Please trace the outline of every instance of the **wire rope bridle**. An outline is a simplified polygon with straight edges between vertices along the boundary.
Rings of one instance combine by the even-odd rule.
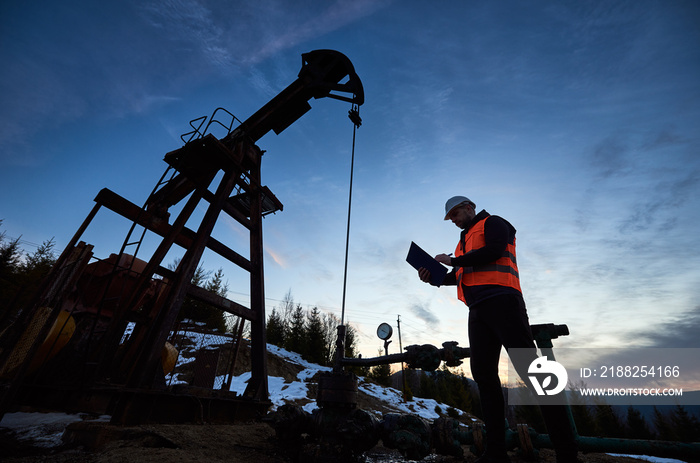
[[[348,204],[347,225],[345,251],[343,285],[341,309],[341,326],[344,326],[345,312],[345,307],[347,288],[347,276],[349,249],[350,229],[352,198],[355,150],[356,134],[357,129],[361,126],[362,121],[359,115],[359,105],[354,104],[348,115],[353,124],[353,131],[351,157],[349,192]]]

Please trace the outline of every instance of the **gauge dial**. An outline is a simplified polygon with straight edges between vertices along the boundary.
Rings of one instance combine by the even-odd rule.
[[[377,335],[380,339],[385,340],[389,339],[392,335],[393,334],[393,330],[391,326],[387,323],[381,323],[377,329]]]

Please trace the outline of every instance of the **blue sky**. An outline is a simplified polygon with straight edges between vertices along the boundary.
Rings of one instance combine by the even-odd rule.
[[[0,199],[0,214],[6,234],[36,244],[55,236],[58,250],[63,248],[91,208],[96,194],[104,186],[141,205],[165,168],[162,155],[181,146],[189,121],[223,107],[244,120],[293,81],[301,66],[301,54],[316,49],[336,49],[350,58],[364,86],[363,125],[357,132],[346,319],[361,331],[361,353],[373,357],[382,344],[375,336],[376,325],[401,318],[403,345],[455,340],[465,347],[467,311],[450,287],[436,289],[420,282],[405,258],[411,240],[433,254],[454,250],[459,230],[443,219],[446,198],[464,194],[489,212],[507,218],[518,230],[518,255],[524,293],[532,323],[566,323],[572,334],[556,343],[568,347],[698,347],[700,254],[696,246],[700,211],[700,5],[691,1],[495,1],[302,1],[260,0],[255,2],[158,0],[139,2],[3,2],[0,6]],[[340,314],[352,131],[346,103],[326,99],[310,101],[313,109],[279,136],[271,132],[257,143],[264,151],[263,180],[286,207],[264,220],[267,307],[272,310],[290,289],[295,302]],[[105,212],[88,236],[100,258],[118,249],[129,225]],[[224,268],[233,300],[247,304],[248,280],[239,270],[205,254],[204,265],[210,269]],[[247,253],[247,237],[238,225],[221,219],[214,235],[237,251]]]

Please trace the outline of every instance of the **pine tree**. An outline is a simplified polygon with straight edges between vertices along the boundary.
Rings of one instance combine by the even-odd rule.
[[[273,345],[280,347],[284,346],[286,337],[286,328],[281,314],[274,307],[268,318],[266,326],[267,342]]]
[[[279,347],[286,348],[291,328],[291,319],[295,306],[291,290],[290,288],[285,295],[279,306],[274,308],[268,317],[266,329],[267,337],[268,342]]]
[[[0,306],[3,310],[20,309],[28,306],[31,302],[32,298],[39,290],[44,278],[48,275],[56,261],[53,249],[55,245],[54,238],[44,241],[33,253],[24,255],[19,246],[20,238],[7,242],[3,231],[0,235]]]
[[[229,331],[226,321],[226,316],[223,311],[212,306],[205,305],[204,310],[205,322],[207,326],[213,329],[224,332]],[[223,269],[219,268],[205,285],[205,289],[221,297],[227,297],[228,291],[228,284],[223,281],[224,278]]]
[[[653,435],[648,426],[645,419],[639,410],[629,405],[627,412],[627,420],[626,437],[632,439],[651,439]]]
[[[439,371],[435,371],[437,372],[433,378],[435,382],[436,390],[436,395],[435,400],[439,402],[443,403],[447,401],[447,394],[446,387],[443,375]]]
[[[303,355],[306,351],[306,343],[307,333],[306,320],[302,306],[299,303],[295,308],[291,315],[288,334],[284,346],[289,351],[298,353]]]
[[[352,325],[346,324],[345,326],[346,332],[344,350],[344,358],[357,358],[357,331]],[[346,370],[358,376],[369,376],[371,369],[367,367],[358,367],[350,367]],[[332,355],[335,355],[335,347]]]
[[[607,404],[596,405],[594,414],[595,418],[596,431],[599,436],[608,437],[624,437],[624,429],[619,418],[615,413],[611,405]]]
[[[228,292],[228,284],[223,282],[224,275],[223,273],[223,269],[219,268],[214,274],[208,283],[206,284],[205,289],[225,298]]]
[[[429,399],[436,399],[437,395],[437,387],[435,382],[430,373],[422,372],[420,379],[420,384],[419,393],[416,395],[419,397]]]
[[[576,428],[579,435],[586,436],[596,436],[595,421],[594,416],[593,416],[591,404],[587,401],[587,397],[582,395],[579,393],[575,393],[570,395],[570,407]],[[582,381],[574,384],[570,384],[570,389],[573,391],[580,391],[589,387]]]
[[[338,334],[338,327],[340,324],[340,319],[332,313],[324,313],[322,316],[322,320],[324,336],[324,350],[326,353],[326,361],[325,365],[331,365],[334,359],[336,347],[336,343]],[[363,376],[365,376],[370,371],[368,370]]]
[[[332,365],[335,357],[338,328],[341,319],[331,313],[321,312],[316,306],[309,311],[305,311],[302,305],[294,302],[291,290],[288,290],[279,307],[275,307],[268,318],[268,342],[272,343],[277,342],[286,349],[300,354],[306,359],[322,365]],[[357,331],[350,325],[346,323],[345,352],[345,357],[356,357]],[[370,371],[366,368],[351,367],[347,369],[359,375],[364,376]]]
[[[22,253],[19,246],[19,238],[12,240],[7,240],[5,231],[0,234],[0,311],[0,320],[7,314],[3,311],[9,310],[15,296],[20,288],[20,284],[17,280],[17,276],[20,266],[20,261]],[[12,307],[22,307],[15,303]]]
[[[676,405],[670,415],[670,422],[677,440],[681,442],[696,442],[700,441],[700,423],[696,417],[688,413],[684,407],[680,405]]]
[[[178,317],[178,321],[189,320],[199,323],[208,329],[224,332],[227,330],[224,312],[206,303],[187,297],[186,297],[181,307]],[[191,284],[207,290],[222,297],[226,297],[228,290],[227,284],[223,283],[223,269],[219,269],[212,277],[212,272],[205,270],[201,264],[195,271],[191,280]],[[176,270],[180,263],[180,259],[176,259],[173,263],[167,266],[170,270]]]
[[[43,242],[34,253],[27,255],[21,269],[27,278],[33,281],[38,281],[49,273],[56,260],[54,253],[55,242],[53,238]]]
[[[453,406],[465,412],[471,412],[474,407],[474,402],[470,384],[465,376],[463,371],[460,370],[460,374],[455,376],[455,384],[453,394]]]
[[[382,386],[387,387],[391,387],[391,367],[387,364],[382,365],[378,365],[371,368],[367,378],[371,381]],[[381,349],[379,352],[379,356],[383,355],[382,354]]]
[[[324,366],[327,356],[323,330],[323,325],[320,313],[317,307],[314,307],[308,316],[306,333],[307,337],[306,342],[306,354],[305,358],[309,361]]]
[[[6,279],[15,272],[16,272],[20,265],[21,253],[19,246],[19,238],[7,242],[6,232],[3,231],[0,235],[0,279]],[[0,225],[2,225],[2,221],[0,221]]]
[[[677,440],[673,427],[670,421],[658,408],[654,406],[653,411],[653,423],[656,430],[656,433],[658,440],[673,441]]]
[[[357,355],[356,351],[357,345],[357,333],[354,327],[348,324],[346,326],[345,347],[345,351],[344,356],[347,358],[355,358]]]
[[[596,432],[595,423],[595,419],[590,406],[584,403],[579,404],[571,404],[570,408],[578,434],[584,436],[595,436]]]

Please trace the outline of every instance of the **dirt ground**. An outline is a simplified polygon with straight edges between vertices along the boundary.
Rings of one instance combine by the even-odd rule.
[[[167,463],[232,462],[287,463],[298,461],[310,461],[310,458],[300,458],[288,449],[283,448],[277,440],[273,429],[265,423],[253,422],[229,425],[146,425],[131,427],[118,427],[103,423],[80,423],[101,434],[94,442],[94,448],[68,444],[52,449],[43,449],[15,439],[7,433],[0,434],[0,461],[8,463],[32,463],[36,462],[65,463],[79,462],[94,463]],[[367,454],[366,462],[405,462],[397,452],[385,448],[380,445]],[[602,454],[580,454],[581,463],[640,463],[637,459],[614,457]],[[463,459],[432,455],[424,460],[439,463],[473,462],[476,457],[469,452],[468,447],[464,447],[465,455]],[[551,463],[555,461],[553,452],[545,449],[540,452],[541,463]],[[523,462],[516,455],[512,454],[512,463]]]

